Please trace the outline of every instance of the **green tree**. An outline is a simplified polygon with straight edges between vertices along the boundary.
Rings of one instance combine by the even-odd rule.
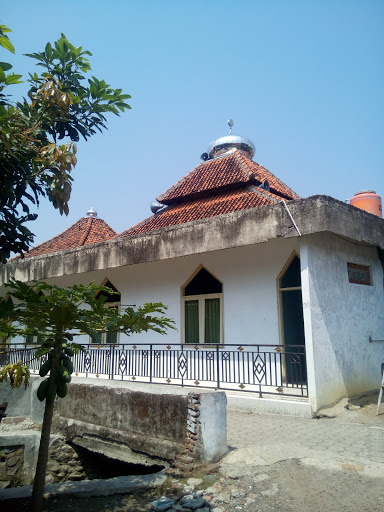
[[[50,375],[39,385],[37,393],[40,400],[45,400],[45,407],[37,465],[33,488],[32,507],[33,512],[39,512],[42,506],[54,403],[56,396],[63,398],[67,395],[67,384],[71,379],[73,368],[71,357],[84,347],[73,342],[75,336],[86,334],[95,339],[101,339],[101,332],[112,331],[128,334],[154,331],[164,335],[169,328],[174,328],[173,321],[164,316],[166,308],[162,303],[147,303],[135,310],[131,307],[127,307],[120,314],[115,308],[105,308],[105,298],[100,291],[110,294],[117,293],[109,288],[92,284],[88,285],[76,285],[66,289],[42,282],[36,282],[30,285],[17,281],[13,281],[7,285],[8,295],[13,301],[0,298],[0,334],[7,337],[32,335],[39,336],[41,343],[36,353],[37,358],[47,353],[47,358],[40,370],[40,376]],[[0,381],[9,380],[13,386],[18,386],[23,382],[28,381],[29,373],[25,364],[19,363],[4,367],[0,373]]]
[[[86,74],[92,69],[88,58],[92,54],[81,47],[74,47],[62,33],[60,38],[53,44],[47,42],[44,51],[26,55],[36,61],[41,73],[29,73],[29,89],[27,98],[14,103],[6,93],[9,86],[20,83],[21,74],[8,73],[12,66],[6,62],[0,62],[0,262],[5,262],[12,252],[23,254],[33,242],[34,235],[25,224],[36,219],[38,214],[31,212],[31,207],[37,207],[41,197],[47,197],[60,212],[68,215],[69,210],[68,203],[71,193],[73,179],[71,173],[77,162],[75,143],[82,137],[86,140],[107,127],[106,113],[118,114],[131,107],[125,101],[131,97],[120,89],[113,89],[104,81],[93,76],[87,79]],[[7,34],[11,30],[0,24],[0,46],[14,54],[14,48]]]

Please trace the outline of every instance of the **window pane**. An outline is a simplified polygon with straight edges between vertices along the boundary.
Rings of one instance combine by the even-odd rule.
[[[298,287],[301,286],[301,275],[300,262],[299,257],[295,256],[290,265],[281,279],[280,288]]]
[[[199,343],[199,300],[191,300],[189,301],[185,301],[185,343]]]
[[[205,343],[220,343],[220,301],[219,297],[214,299],[205,299]]]
[[[34,336],[30,334],[29,333],[26,337],[26,344],[30,345],[34,343]]]
[[[98,344],[98,345],[102,343],[102,334],[100,333],[99,332],[97,337],[91,337],[90,339],[90,343],[93,344]]]
[[[185,296],[206,294],[215,293],[222,293],[222,284],[206,270],[203,267],[198,273],[192,280],[185,288],[184,294]]]
[[[108,331],[106,334],[106,343],[109,344],[116,344],[117,342],[117,331]]]

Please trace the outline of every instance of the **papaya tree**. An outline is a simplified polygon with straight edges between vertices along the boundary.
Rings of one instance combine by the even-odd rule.
[[[71,173],[77,162],[77,142],[82,138],[86,140],[107,128],[107,114],[117,115],[130,107],[126,101],[131,95],[123,94],[122,89],[114,89],[102,79],[86,76],[91,70],[89,58],[92,54],[80,46],[76,48],[63,34],[54,44],[48,43],[43,51],[25,55],[36,61],[38,72],[29,73],[27,97],[14,102],[9,94],[9,87],[21,83],[22,76],[11,72],[12,65],[0,58],[0,260],[4,264],[12,252],[23,254],[33,243],[34,235],[25,224],[37,218],[36,208],[41,197],[47,197],[61,213],[68,215],[73,178]],[[0,24],[0,50],[15,52],[8,35],[10,28]]]
[[[65,398],[73,369],[72,356],[84,348],[75,341],[77,337],[86,334],[96,341],[101,338],[103,332],[117,332],[128,334],[154,331],[164,335],[169,328],[174,328],[174,322],[165,316],[166,306],[161,303],[147,303],[138,308],[126,307],[120,312],[113,308],[105,308],[105,294],[111,295],[116,293],[110,288],[93,284],[85,285],[77,285],[67,288],[63,288],[43,282],[28,284],[13,279],[7,286],[7,300],[0,297],[0,335],[8,337],[34,335],[40,341],[36,352],[36,359],[45,355],[45,361],[40,367],[39,375],[46,378],[40,383],[37,393],[39,400],[45,401],[45,406],[36,471],[33,485],[32,508],[33,512],[39,512],[42,506],[48,457],[49,444],[55,397]],[[0,372],[0,381],[9,380],[12,386],[18,386],[23,382],[26,386],[29,376],[27,362],[21,361],[4,367]]]

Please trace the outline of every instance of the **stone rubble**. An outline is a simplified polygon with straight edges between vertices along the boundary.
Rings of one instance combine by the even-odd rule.
[[[272,496],[278,493],[277,485],[269,481],[271,477],[264,473],[240,474],[236,472],[232,475],[221,476],[217,473],[209,474],[202,478],[189,478],[184,485],[180,481],[173,479],[172,488],[180,490],[177,498],[168,496],[164,496],[150,503],[152,512],[234,512],[238,510],[253,512],[259,501],[264,496]],[[209,486],[204,489],[203,487],[211,482]]]
[[[70,445],[66,444],[64,439],[58,438],[51,444],[49,452],[49,458],[47,468],[46,483],[56,483],[68,481],[77,481],[84,480],[86,476],[84,469],[81,464],[77,453]]]

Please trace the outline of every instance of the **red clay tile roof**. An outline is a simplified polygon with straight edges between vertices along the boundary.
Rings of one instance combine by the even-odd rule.
[[[37,256],[108,240],[117,236],[128,237],[162,228],[186,223],[201,219],[230,213],[260,206],[272,204],[286,199],[290,200],[299,198],[299,196],[265,168],[254,162],[239,152],[239,150],[207,161],[200,164],[157,199],[168,207],[156,214],[118,235],[101,219],[90,217],[81,219],[61,234],[30,250],[24,257]],[[269,184],[270,192],[258,187],[267,180]]]
[[[172,187],[156,199],[168,207],[117,236],[132,236],[149,231],[210,217],[270,204],[285,200],[296,199],[300,197],[269,171],[240,153],[239,150],[200,164]],[[269,192],[257,186],[268,180],[270,188]]]
[[[212,193],[216,191],[226,190],[249,183],[260,184],[267,180],[269,184],[271,192],[275,193],[285,199],[296,199],[300,197],[265,168],[241,154],[238,150],[233,153],[216,158],[200,164],[182,179],[156,199],[161,202],[167,205],[183,200],[189,199],[195,196],[200,196],[206,192]]]
[[[37,246],[32,248],[26,253],[24,253],[24,257],[28,258],[29,257],[42,255],[57,252],[62,250],[74,248],[99,242],[108,240],[116,236],[116,233],[104,220],[90,216],[86,218],[82,218],[75,223],[64,232],[45,242]]]
[[[214,197],[210,196],[188,201],[180,202],[179,204],[173,205],[160,214],[151,216],[142,222],[124,232],[120,236],[131,236],[169,226],[181,224],[201,219],[248,209],[260,206],[272,204],[277,202],[277,196],[264,191],[256,191],[257,187],[248,187],[244,189],[218,193]]]

